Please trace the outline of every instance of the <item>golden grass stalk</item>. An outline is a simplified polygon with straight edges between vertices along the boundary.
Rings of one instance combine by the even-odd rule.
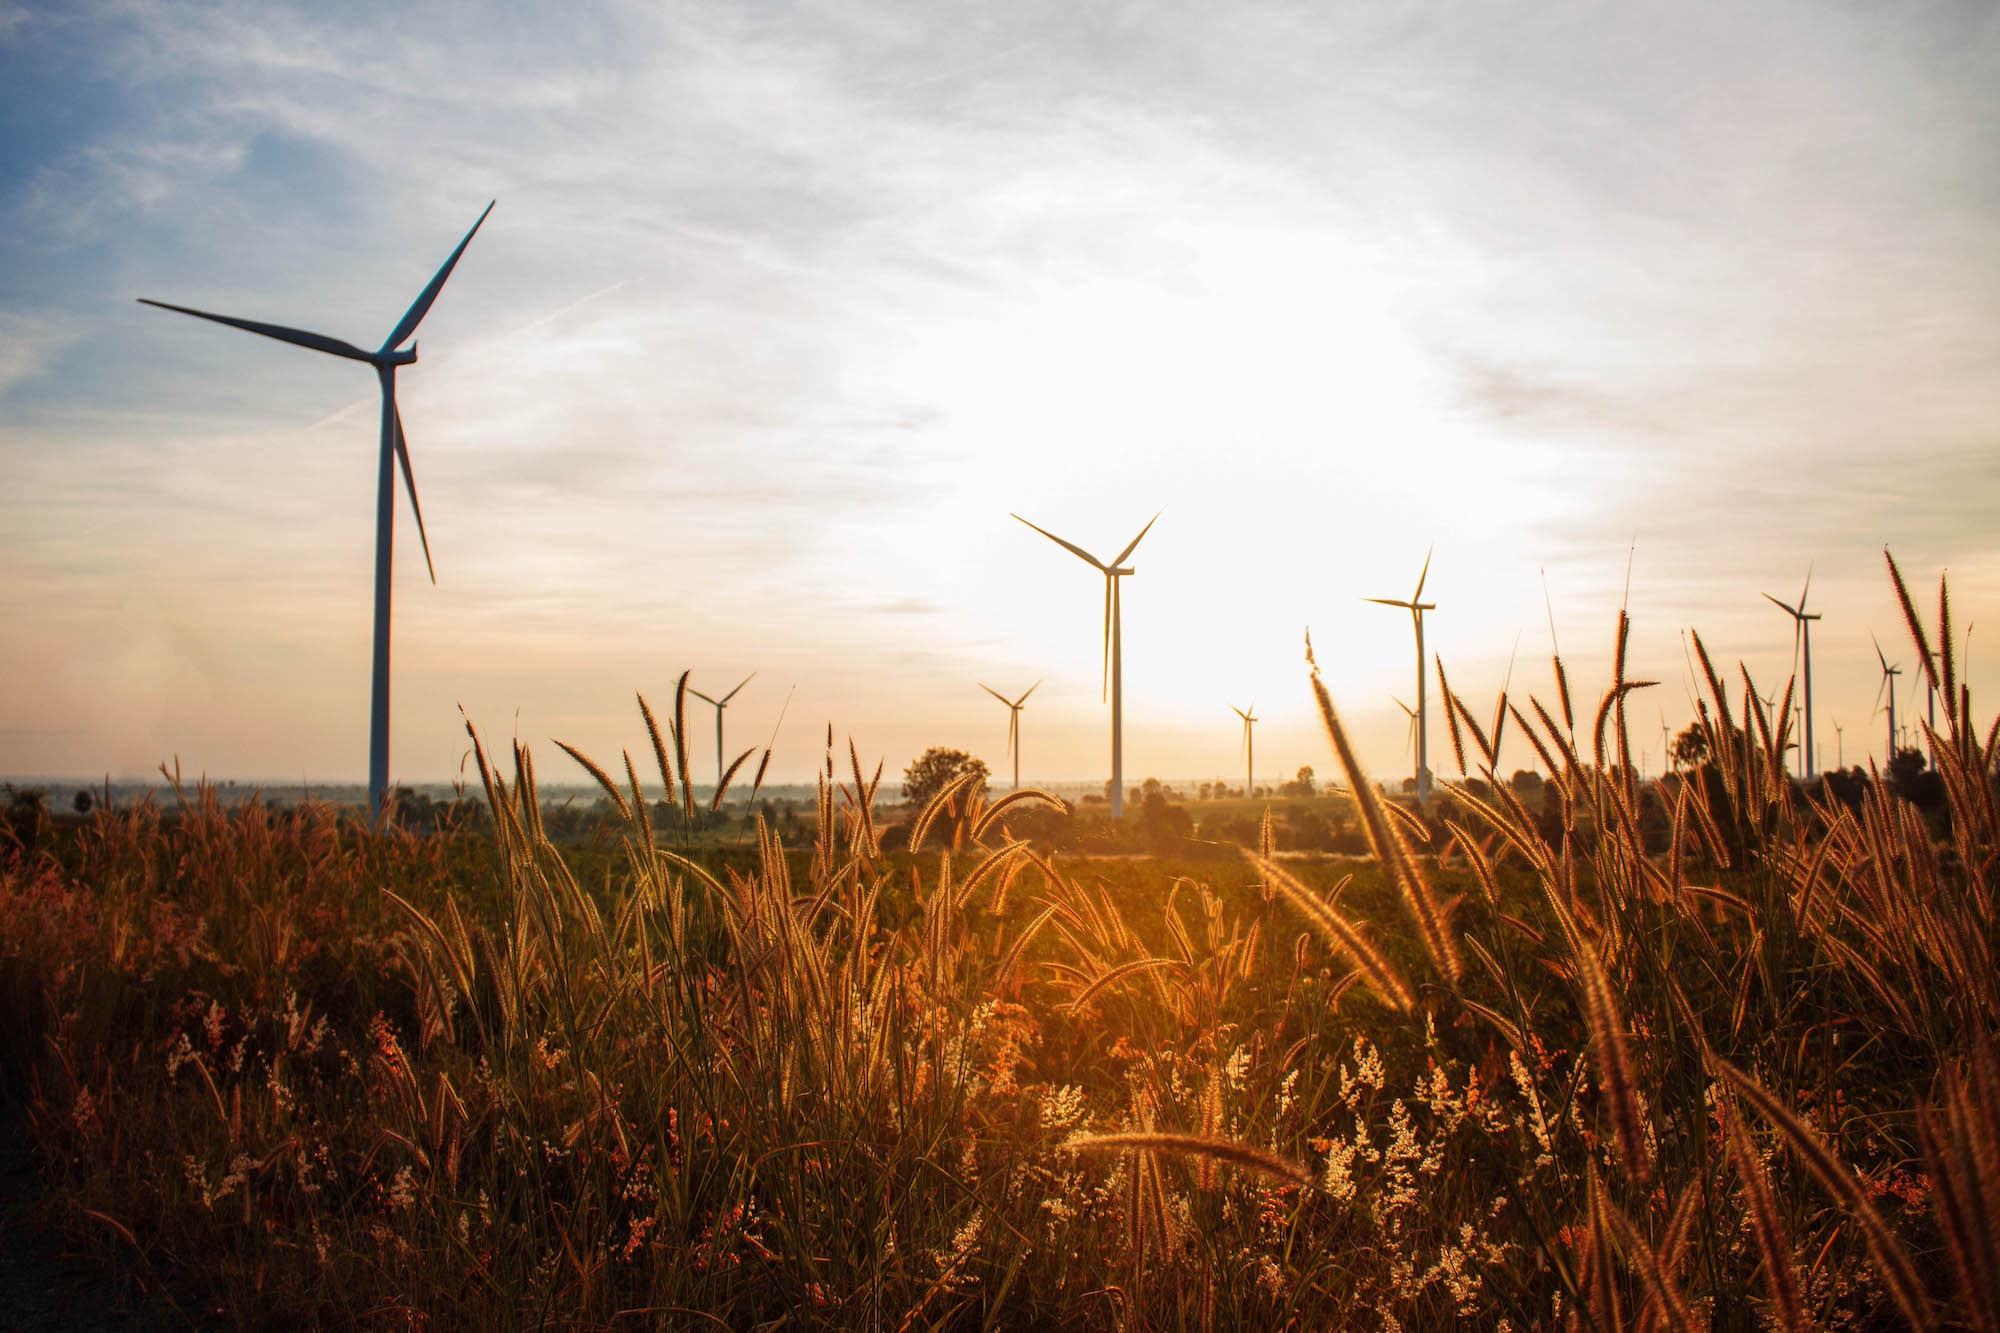
[[[1711,1067],[1730,1088],[1778,1130],[1802,1162],[1858,1223],[1877,1268],[1906,1319],[1916,1328],[1930,1327],[1929,1302],[1910,1257],[1867,1196],[1853,1173],[1819,1137],[1799,1120],[1753,1077],[1717,1056],[1710,1055]]]
[[[1630,1220],[1606,1198],[1602,1198],[1601,1207],[1624,1252],[1627,1266],[1638,1275],[1647,1293],[1648,1300],[1639,1313],[1638,1325],[1646,1329],[1658,1322],[1658,1312],[1664,1312],[1666,1326],[1678,1333],[1694,1333],[1706,1325],[1696,1316],[1669,1267],[1647,1242]]]
[[[1777,1211],[1767,1173],[1740,1121],[1732,1114],[1728,1126],[1728,1149],[1742,1188],[1743,1198],[1770,1288],[1778,1328],[1785,1333],[1799,1333],[1807,1327],[1797,1285],[1792,1252]]]
[[[1411,857],[1401,836],[1385,813],[1385,804],[1361,767],[1320,677],[1314,672],[1311,682],[1323,721],[1361,813],[1366,834],[1377,857],[1401,891],[1419,927],[1420,935],[1436,969],[1453,985],[1462,973],[1463,964],[1449,929],[1448,915],[1439,905],[1419,864]]]
[[[656,719],[643,695],[637,694],[637,698],[663,784],[664,800],[669,806],[676,803],[674,780],[665,746]]]
[[[620,818],[629,821],[631,817],[631,810],[623,794],[608,773],[574,747],[560,740],[554,740],[555,744],[583,767],[608,793]]]
[[[1027,788],[1013,791],[990,804],[975,824],[971,832],[972,842],[980,843],[1005,812],[1014,806],[1035,802],[1054,807],[1067,813],[1070,808],[1067,802],[1051,793],[1039,789]]]
[[[1458,712],[1453,706],[1455,700],[1449,686],[1441,656],[1433,656],[1439,683],[1440,694],[1446,705],[1445,709],[1452,746],[1455,764],[1462,776],[1469,772],[1465,760],[1463,740]]]
[[[1619,1011],[1594,946],[1578,937],[1572,941],[1586,1018],[1625,1172],[1640,1183],[1651,1179],[1651,1157],[1632,1070],[1632,1063]]]
[[[727,767],[719,780],[709,807],[711,814],[721,809],[727,790],[732,780],[740,768],[757,749],[753,746],[738,755]]]
[[[1996,1060],[1990,1038],[1974,1037],[1969,1067],[1946,1066],[1942,1103],[1918,1111],[1919,1134],[1931,1180],[1934,1211],[1950,1257],[1959,1296],[1970,1324],[1984,1333],[2000,1333],[2000,1060]]]
[[[1255,1171],[1283,1182],[1303,1187],[1312,1185],[1313,1177],[1307,1168],[1289,1159],[1241,1141],[1214,1136],[1147,1131],[1073,1136],[1061,1145],[1068,1150],[1082,1152],[1170,1153],[1200,1157]]]
[[[1380,997],[1397,1010],[1408,1011],[1414,1006],[1414,996],[1406,982],[1351,921],[1327,904],[1324,899],[1275,861],[1244,852],[1263,877],[1339,950],[1351,958]]]
[[[691,670],[684,670],[676,682],[673,722],[671,726],[676,764],[681,783],[684,818],[691,828],[694,814],[694,797],[688,771],[688,735],[686,721],[686,697]]]
[[[1591,1319],[1596,1328],[1616,1330],[1625,1328],[1618,1284],[1612,1262],[1609,1214],[1613,1210],[1595,1166],[1592,1162],[1588,1167],[1587,1176],[1589,1233],[1581,1284]]]
[[[914,853],[918,850],[935,821],[949,809],[953,808],[953,803],[958,795],[973,783],[978,776],[977,771],[966,771],[952,779],[926,803],[912,827],[908,841],[908,850]]]
[[[1938,685],[1937,664],[1929,641],[1899,568],[1888,548],[1884,546],[1884,555],[1906,625],[1921,655],[1924,672],[1934,688]]]

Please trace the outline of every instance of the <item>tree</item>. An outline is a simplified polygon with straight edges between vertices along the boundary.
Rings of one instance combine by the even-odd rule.
[[[1698,722],[1693,722],[1673,739],[1670,752],[1673,762],[1679,767],[1693,769],[1710,759],[1707,730]]]
[[[989,770],[983,761],[960,750],[933,745],[905,769],[902,786],[905,801],[914,806],[922,807],[954,780],[968,773],[975,775],[970,788],[961,795],[983,794],[987,791]]]

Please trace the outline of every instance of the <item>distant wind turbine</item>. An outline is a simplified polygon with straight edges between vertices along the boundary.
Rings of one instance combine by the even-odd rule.
[[[1244,721],[1244,749],[1246,760],[1246,798],[1255,798],[1254,779],[1254,725],[1257,719],[1254,714],[1254,700],[1248,709],[1237,709],[1234,705],[1230,705],[1232,711]]]
[[[432,582],[436,582],[395,393],[395,371],[418,360],[416,344],[404,350],[401,345],[411,339],[476,232],[495,204],[491,203],[412,304],[379,349],[371,353],[341,340],[298,329],[216,314],[143,298],[142,303],[215,322],[317,351],[370,364],[376,371],[382,398],[376,515],[376,546],[369,761],[369,797],[371,818],[379,818],[388,781],[390,620],[394,473],[399,462],[411,501]]]
[[[755,675],[755,671],[718,700],[690,687],[689,693],[715,707],[716,711],[717,776],[716,799],[720,799],[724,774],[724,713],[730,701]]]
[[[1039,680],[1017,699],[1011,701],[984,683],[979,683],[982,688],[1009,708],[1010,714],[1007,748],[1013,762],[1013,789],[1018,790],[1020,786],[1019,741],[1019,716],[1026,700],[1042,682]]]
[[[1901,673],[1900,666],[1889,666],[1879,644],[1871,633],[1871,640],[1874,644],[1883,675],[1882,684],[1878,686],[1876,704],[1879,709],[1885,689],[1888,697],[1888,759],[1893,760],[1897,751],[1898,736],[1896,724],[1894,677]]]
[[[1118,580],[1136,572],[1123,564],[1160,516],[1158,512],[1110,563],[1100,561],[1088,552],[1015,514],[1010,515],[1102,572],[1105,578],[1104,685],[1111,706],[1111,772],[1110,813],[1114,820],[1122,817],[1124,790],[1122,778],[1122,667],[1121,606]]]
[[[1805,610],[1810,585],[1811,571],[1810,567],[1796,607],[1785,603],[1767,593],[1762,595],[1793,617],[1795,625],[1795,646],[1802,649],[1804,669],[1803,673],[1804,695],[1803,707],[1804,729],[1804,777],[1810,782],[1815,775],[1815,755],[1813,739],[1812,664],[1810,649],[1810,624],[1822,618]]]
[[[1844,731],[1841,724],[1836,719],[1833,724],[1837,737],[1837,768],[1844,773]]]
[[[1415,732],[1416,795],[1419,805],[1427,801],[1430,788],[1430,777],[1426,757],[1426,693],[1423,627],[1423,612],[1436,608],[1434,604],[1424,603],[1421,599],[1434,546],[1427,554],[1414,595],[1408,600],[1373,598],[1363,599],[1369,602],[1408,609],[1412,613],[1416,650],[1417,705],[1413,717]]]
[[[1406,752],[1414,754],[1417,729],[1417,712],[1392,695],[1392,700],[1404,711],[1409,721],[1409,728],[1406,734]]]

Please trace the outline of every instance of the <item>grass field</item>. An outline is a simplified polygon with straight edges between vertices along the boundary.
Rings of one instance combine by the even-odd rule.
[[[1360,781],[1333,703],[1311,680],[1370,856],[1054,857],[1013,835],[1040,798],[935,800],[884,853],[871,784],[850,752],[829,756],[818,807],[786,846],[768,829],[738,849],[673,844],[644,812],[674,778],[666,745],[650,790],[630,766],[602,783],[621,823],[593,849],[548,838],[529,754],[481,758],[488,814],[478,829],[370,832],[324,808],[226,811],[206,792],[19,838],[0,870],[0,1075],[28,1116],[61,1227],[126,1255],[125,1272],[193,1278],[236,1323],[457,1327],[1252,1328],[2000,1328],[2000,1013],[1993,732],[1975,729],[1947,647],[1932,655],[1948,722],[1929,742],[1947,806],[1931,821],[1880,782],[1849,804],[1783,777],[1783,746],[1711,671],[1703,714],[1713,760],[1696,778],[1642,791],[1630,778],[1621,677],[1586,701],[1564,683],[1509,706],[1502,738],[1447,695],[1462,768],[1489,779],[1527,745],[1553,774],[1534,809],[1504,785],[1453,792],[1458,820],[1433,831]]]

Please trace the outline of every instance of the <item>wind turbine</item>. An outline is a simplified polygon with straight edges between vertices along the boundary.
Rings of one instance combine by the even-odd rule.
[[[1406,752],[1414,752],[1417,727],[1417,712],[1392,695],[1392,700],[1404,711],[1409,720],[1410,725],[1406,738]]]
[[[1795,624],[1795,647],[1802,647],[1804,667],[1804,767],[1806,780],[1811,781],[1815,775],[1815,753],[1813,743],[1812,679],[1810,645],[1810,624],[1822,617],[1805,610],[1810,585],[1811,571],[1810,566],[1797,606],[1789,605],[1766,593],[1765,597],[1793,617]]]
[[[1884,690],[1887,690],[1889,738],[1888,759],[1893,760],[1897,751],[1897,738],[1894,677],[1902,672],[1900,666],[1890,666],[1871,632],[1871,640],[1874,644],[1883,674],[1882,684],[1878,686],[1877,705],[1881,702]]]
[[[1042,682],[1039,680],[1017,699],[1011,701],[982,682],[980,686],[1010,709],[1010,717],[1007,747],[1013,761],[1013,789],[1019,790],[1019,714],[1027,699]]]
[[[1841,725],[1836,719],[1833,724],[1837,735],[1837,768],[1844,773],[1844,731]]]
[[[1435,604],[1423,603],[1421,599],[1434,544],[1426,557],[1415,592],[1410,600],[1373,598],[1363,599],[1369,602],[1408,609],[1412,613],[1416,650],[1417,705],[1412,717],[1415,731],[1416,795],[1420,805],[1429,798],[1430,780],[1426,759],[1426,694],[1423,628],[1423,612],[1436,608]]]
[[[1122,662],[1121,611],[1118,580],[1136,572],[1123,564],[1160,516],[1158,512],[1110,563],[1101,562],[1082,548],[1059,537],[1015,514],[1009,514],[1102,572],[1105,577],[1104,689],[1108,695],[1111,711],[1111,772],[1110,813],[1114,820],[1122,817],[1124,790],[1122,778]]]
[[[143,298],[139,302],[218,323],[313,350],[370,364],[375,370],[381,392],[380,443],[376,512],[376,544],[369,759],[369,798],[371,818],[379,818],[388,781],[389,758],[390,616],[395,468],[400,463],[432,581],[436,583],[404,432],[395,399],[395,371],[418,360],[416,344],[404,349],[494,204],[489,205],[399,321],[381,347],[372,353],[332,337],[283,326],[226,316]]]
[[[1256,720],[1253,701],[1248,710],[1238,709],[1231,705],[1231,709],[1244,721],[1244,745],[1246,760],[1246,798],[1255,797],[1254,778],[1254,744],[1253,731]]]
[[[717,780],[717,797],[721,795],[724,770],[724,754],[723,729],[724,713],[729,702],[755,675],[755,671],[718,700],[690,687],[689,693],[713,705],[716,710]]]

